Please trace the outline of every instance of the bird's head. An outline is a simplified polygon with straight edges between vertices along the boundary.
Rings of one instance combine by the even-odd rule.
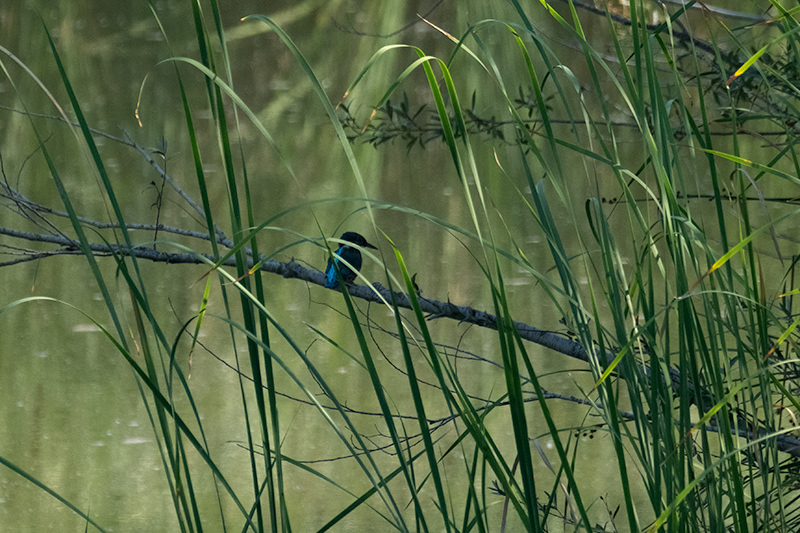
[[[368,248],[377,249],[377,247],[367,242],[363,236],[358,233],[354,232],[346,232],[341,236],[341,240],[350,242],[364,248]]]

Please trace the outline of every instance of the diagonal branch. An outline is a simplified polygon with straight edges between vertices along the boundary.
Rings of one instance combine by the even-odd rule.
[[[168,253],[144,246],[129,248],[124,245],[105,243],[90,244],[91,251],[98,255],[135,256],[142,259],[170,264],[205,264],[202,258],[215,262],[215,258],[211,254],[196,253]],[[418,297],[419,305],[424,312],[436,318],[445,318],[476,325],[484,328],[497,329],[497,317],[490,313],[469,307],[432,299]],[[525,323],[515,321],[514,325],[522,338],[572,358],[591,363],[590,355],[583,344],[550,331],[540,329]],[[261,257],[260,271],[279,275],[288,279],[298,279],[321,286],[325,285],[325,275],[321,271],[307,268],[293,260],[285,262]],[[0,227],[0,234],[32,242],[41,242],[62,247],[54,252],[38,252],[31,259],[38,259],[51,255],[76,254],[80,252],[79,243],[64,236],[48,234],[37,234]],[[382,303],[393,298],[400,308],[412,309],[409,297],[405,293],[392,291],[375,282],[372,286],[348,285],[348,291],[352,296],[370,302]],[[776,437],[779,450],[800,458],[800,439],[785,435]],[[678,369],[670,369],[669,380],[673,390],[679,390],[681,375]],[[601,364],[606,365],[614,359],[614,353],[598,353]],[[175,232],[186,236],[186,231],[167,227],[159,227],[159,231]],[[651,374],[650,366],[639,364],[640,371],[647,377]],[[208,240],[209,235],[189,231],[192,237]],[[690,382],[688,389],[698,403],[703,401],[695,398],[698,392]],[[153,230],[153,226],[133,225],[128,228]],[[230,258],[223,265],[236,266],[235,258]],[[756,429],[753,433],[756,438],[765,435],[764,431]],[[256,263],[250,258],[248,267],[252,267]],[[704,391],[699,390],[700,396],[705,397]]]

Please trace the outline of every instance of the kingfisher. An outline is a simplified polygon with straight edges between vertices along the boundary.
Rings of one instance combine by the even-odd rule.
[[[367,242],[363,236],[355,232],[346,232],[341,236],[340,240],[344,241],[335,252],[337,257],[333,257],[329,258],[325,272],[326,276],[326,281],[324,286],[327,288],[336,288],[338,285],[337,273],[333,263],[335,261],[343,280],[348,284],[352,283],[356,277],[356,272],[359,271],[362,265],[362,257],[361,253],[358,249],[345,243],[352,243],[360,247],[376,249],[378,248]],[[339,256],[348,263],[355,271],[339,260]]]

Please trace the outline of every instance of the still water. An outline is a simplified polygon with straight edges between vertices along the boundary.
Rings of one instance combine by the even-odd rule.
[[[0,306],[36,295],[59,300],[27,302],[0,314],[0,455],[73,503],[109,531],[175,531],[177,524],[150,420],[131,368],[93,322],[112,328],[106,306],[83,257],[66,255],[0,268]],[[505,2],[372,2],[238,2],[223,5],[235,91],[267,126],[281,152],[281,158],[247,120],[239,132],[251,183],[256,223],[295,207],[271,225],[292,231],[266,230],[260,244],[266,252],[322,269],[327,257],[316,245],[298,242],[298,236],[320,237],[317,221],[329,237],[357,230],[379,247],[391,271],[398,273],[389,244],[375,234],[359,199],[363,196],[334,131],[307,78],[290,53],[263,24],[239,20],[256,12],[274,17],[298,45],[335,104],[378,47],[395,43],[412,43],[431,55],[447,58],[453,43],[416,17],[418,12],[457,36],[471,23],[488,17],[517,21]],[[171,56],[197,57],[192,14],[179,2],[159,2],[154,5],[170,39],[166,43],[146,2],[26,2],[0,5],[0,44],[22,60],[63,105],[68,103],[37,12],[52,33],[90,125],[119,139],[129,138],[150,149],[166,141],[166,171],[199,202],[191,150],[172,64],[158,64]],[[240,444],[246,442],[234,350],[247,357],[241,338],[234,349],[226,323],[208,317],[200,333],[203,349],[179,351],[178,362],[189,379],[211,453],[238,493],[250,491],[249,459]],[[365,372],[341,351],[334,349],[307,326],[312,324],[353,354],[359,352],[339,294],[298,281],[265,275],[267,305],[351,408],[378,412]],[[421,211],[460,227],[471,228],[470,217],[448,152],[438,140],[409,150],[397,140],[376,148],[357,142],[352,145],[368,197]],[[396,211],[375,210],[376,223],[400,249],[425,296],[490,311],[491,297],[468,247],[449,232],[423,218]],[[128,222],[169,225],[203,232],[204,224],[173,190],[166,188],[159,208],[158,177],[141,154],[116,140],[99,137],[99,143]],[[280,406],[285,454],[310,465],[358,495],[369,486],[359,470],[348,466],[347,450],[285,375],[276,387],[285,397]],[[5,77],[0,85],[0,146],[6,181],[36,202],[62,209],[27,117],[9,110],[23,108]],[[548,272],[547,254],[536,252],[543,235],[505,175],[518,176],[520,170],[504,159],[509,147],[499,142],[474,143],[488,195],[504,216],[509,236],[497,235],[504,246],[516,240],[538,272]],[[60,502],[7,468],[0,468],[0,531],[84,531],[85,522]],[[171,341],[201,307],[206,271],[204,267],[141,263],[147,290]],[[35,118],[80,214],[100,221],[109,219],[96,180],[67,127],[51,118]],[[295,531],[315,530],[353,501],[352,497],[300,469],[288,469],[285,487]],[[503,266],[516,319],[547,330],[562,328],[532,276],[510,263]],[[417,56],[406,50],[388,53],[349,99],[351,111],[363,120],[388,86]],[[437,341],[494,360],[496,334],[460,324],[431,322]],[[237,515],[229,501],[219,511],[212,477],[196,457],[192,458],[207,531],[219,531],[224,518]],[[202,76],[182,66],[205,154],[213,153],[215,141]],[[485,399],[504,386],[502,373],[491,363],[459,362],[472,395]],[[379,330],[393,321],[383,307],[358,303],[374,326],[372,342],[385,350],[387,377],[401,360],[389,335]],[[127,332],[135,330],[128,291],[110,258],[99,260]],[[30,112],[54,116],[54,107],[20,67],[11,67],[12,74]],[[219,220],[225,220],[227,201],[221,159],[208,157],[203,167]],[[492,82],[478,71],[460,76],[465,101],[478,90],[478,105],[492,112],[479,90]],[[372,512],[365,508],[349,518],[339,531],[381,530]],[[423,75],[418,71],[402,85],[412,102],[430,102]],[[547,357],[539,370],[543,373],[582,368],[561,357]],[[551,377],[547,385],[555,392],[587,377],[578,372]],[[219,284],[211,290],[209,314],[225,315]],[[377,418],[366,414],[356,420],[366,435],[376,433]],[[367,260],[362,272],[371,279],[383,280],[382,265]],[[585,410],[553,405],[556,416],[580,418]],[[574,200],[579,205],[595,190],[579,181]],[[393,400],[411,413],[400,379]],[[556,38],[552,46],[567,57],[581,54]],[[430,405],[429,418],[446,416],[445,407]],[[276,338],[274,348],[278,354],[291,354],[287,344]],[[557,37],[559,29],[544,19],[541,30]],[[13,226],[11,210],[2,209],[2,224]],[[606,451],[595,445],[593,461],[602,461]],[[156,236],[139,232],[136,241],[151,242]],[[458,58],[452,68],[468,70],[465,58]],[[598,479],[598,495],[614,491]],[[354,199],[311,204],[334,196]],[[454,454],[444,459],[458,465],[464,458]],[[304,372],[300,360],[292,359],[293,371]],[[518,59],[498,52],[498,63]],[[514,185],[524,192],[525,180],[512,178]],[[134,114],[141,94],[140,127]],[[32,232],[35,225],[16,222]],[[500,514],[500,497],[492,512]]]

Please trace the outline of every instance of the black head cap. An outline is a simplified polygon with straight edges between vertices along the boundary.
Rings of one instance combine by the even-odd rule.
[[[354,232],[346,232],[341,236],[341,240],[350,242],[362,247],[376,249],[378,248],[376,247],[366,241],[364,237],[358,233]]]

